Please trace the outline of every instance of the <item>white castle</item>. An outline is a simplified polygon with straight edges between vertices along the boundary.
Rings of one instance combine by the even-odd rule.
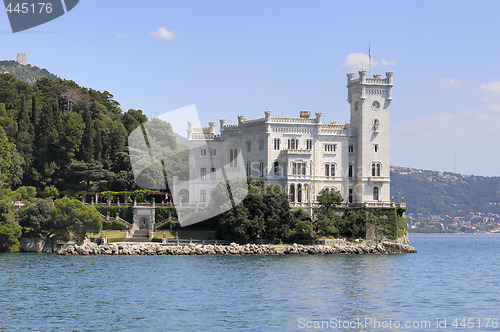
[[[191,122],[188,129],[188,138],[192,147],[190,151],[190,181],[184,185],[174,185],[173,194],[181,203],[198,204],[211,202],[211,192],[223,177],[218,168],[214,167],[214,159],[223,160],[231,169],[245,171],[247,176],[263,178],[268,184],[279,184],[284,192],[288,193],[291,206],[313,207],[316,203],[316,197],[323,190],[339,190],[348,206],[390,206],[390,104],[392,100],[393,72],[386,72],[385,79],[378,75],[367,77],[365,71],[360,71],[357,79],[353,73],[347,73],[348,101],[350,105],[350,124],[322,123],[322,113],[316,113],[313,119],[308,111],[301,111],[298,118],[274,117],[271,111],[265,111],[265,118],[248,120],[243,116],[238,116],[238,124],[227,124],[225,119],[220,120],[220,134],[215,133],[215,122],[210,122],[208,128],[195,128]],[[243,158],[235,158],[241,154]],[[203,140],[207,144],[200,144]],[[232,147],[228,149],[228,142]]]

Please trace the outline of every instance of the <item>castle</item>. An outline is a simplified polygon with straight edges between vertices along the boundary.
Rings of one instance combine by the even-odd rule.
[[[230,169],[245,171],[246,176],[263,178],[268,184],[278,184],[284,192],[288,193],[291,206],[309,208],[315,205],[317,195],[323,190],[338,190],[343,195],[345,205],[374,207],[391,205],[390,190],[390,104],[392,100],[393,72],[386,72],[385,79],[378,75],[367,77],[365,71],[360,71],[357,79],[353,73],[347,73],[347,100],[350,106],[350,120],[349,124],[323,123],[321,112],[312,117],[309,111],[301,111],[298,118],[274,117],[271,111],[265,110],[264,118],[249,120],[242,116],[238,116],[238,124],[227,124],[225,119],[220,120],[220,135],[215,132],[216,122],[210,122],[208,128],[196,128],[192,122],[188,127],[188,139],[191,146],[189,183],[174,186],[172,194],[181,202],[191,204],[210,203],[211,199],[210,193],[223,177],[218,168],[214,167],[214,159],[224,160]],[[228,142],[232,147],[228,148]]]

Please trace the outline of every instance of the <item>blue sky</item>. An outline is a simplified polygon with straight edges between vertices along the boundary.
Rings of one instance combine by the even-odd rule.
[[[500,176],[500,72],[498,68],[500,46],[498,42],[500,2],[496,1],[213,1],[108,1],[86,0],[62,17],[28,31],[12,34],[5,11],[0,11],[0,59],[15,59],[17,51],[27,53],[28,61],[81,85],[111,92],[125,111],[130,108],[141,109],[150,117],[195,103],[203,123],[224,118],[235,124],[240,113],[252,118],[261,118],[266,107],[276,115],[295,116],[304,109],[323,113],[325,121],[347,122],[349,118],[345,72],[366,68],[369,41],[372,58],[371,74],[393,71],[395,84],[391,109],[391,164],[443,171],[453,171],[455,154],[459,173]]]

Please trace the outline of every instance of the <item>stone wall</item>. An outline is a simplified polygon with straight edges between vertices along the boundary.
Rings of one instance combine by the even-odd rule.
[[[57,250],[63,249],[75,244],[73,241],[67,242],[60,241],[53,238],[20,238],[20,251],[25,252],[42,252],[53,253],[59,251]]]

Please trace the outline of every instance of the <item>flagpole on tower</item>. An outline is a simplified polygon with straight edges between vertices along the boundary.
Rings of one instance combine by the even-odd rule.
[[[371,44],[369,41],[369,64],[368,77],[370,77],[371,61]]]

